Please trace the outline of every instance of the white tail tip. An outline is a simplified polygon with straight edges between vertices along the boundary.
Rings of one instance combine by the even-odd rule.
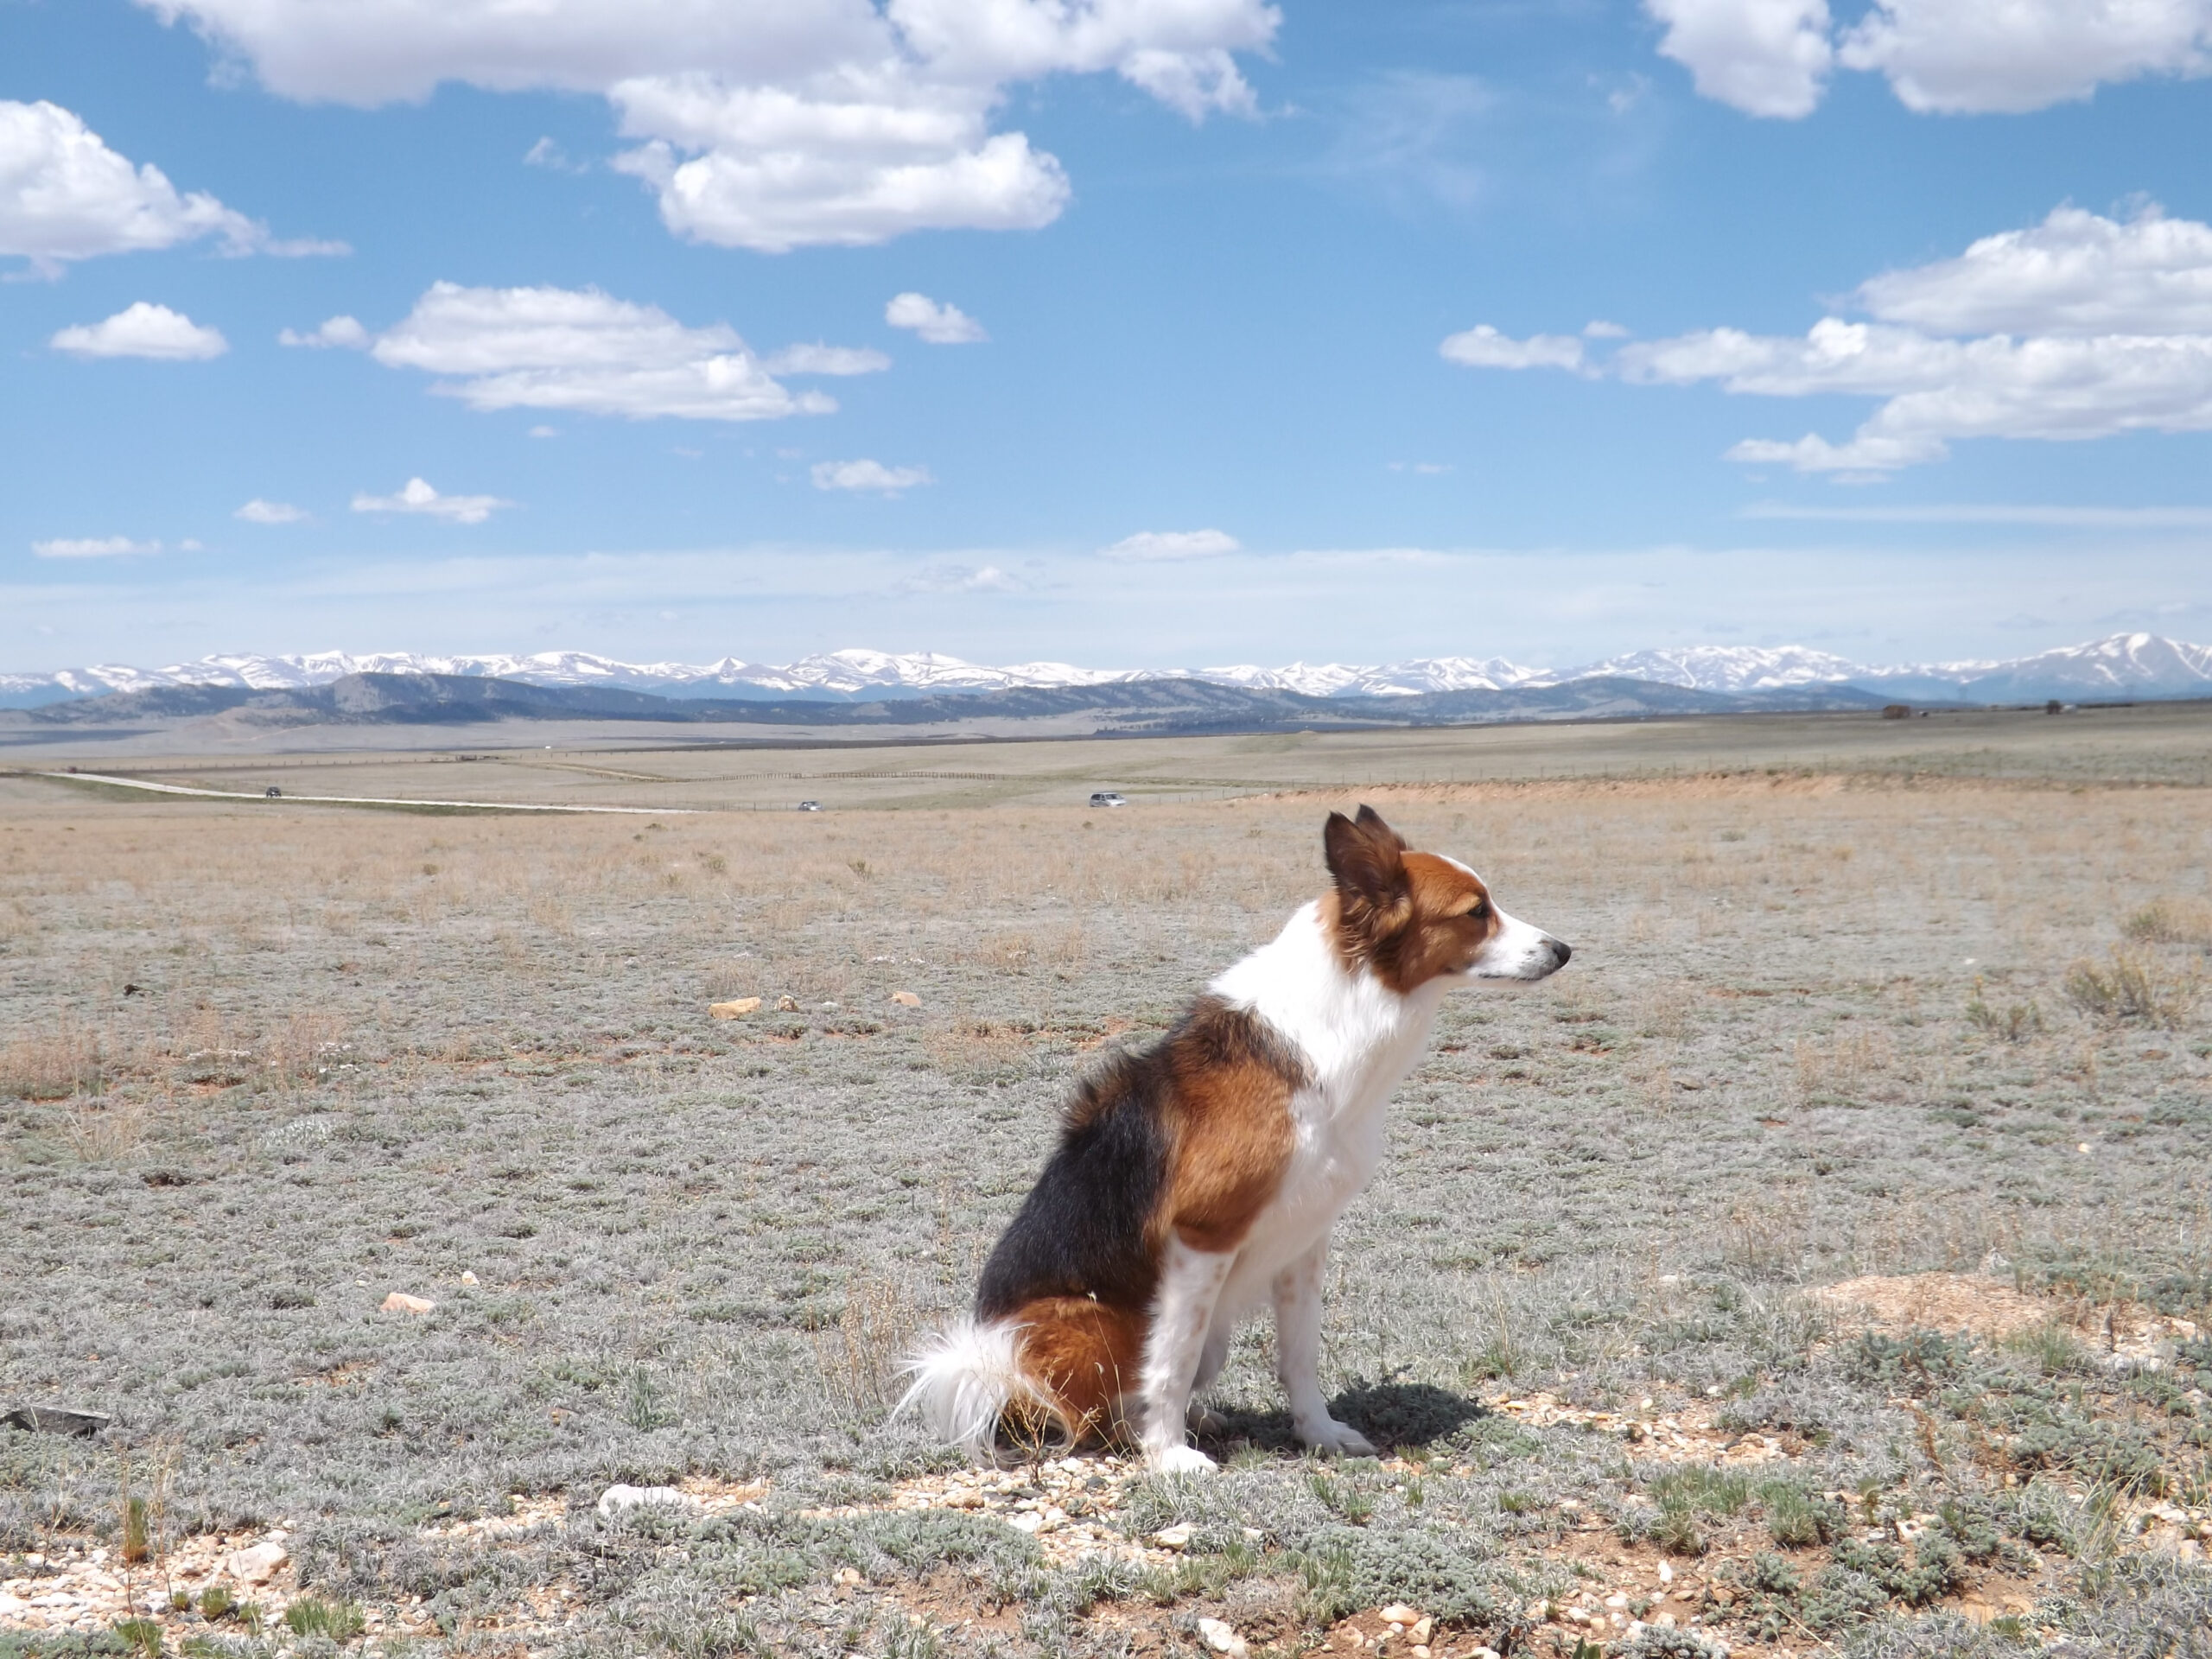
[[[1018,1402],[1057,1421],[1060,1414],[1058,1406],[1020,1368],[1018,1336],[1023,1326],[1008,1322],[963,1319],[926,1338],[918,1351],[901,1364],[901,1374],[913,1378],[892,1414],[893,1421],[913,1408],[942,1440],[962,1447],[977,1462],[996,1462],[998,1430],[1008,1407]]]

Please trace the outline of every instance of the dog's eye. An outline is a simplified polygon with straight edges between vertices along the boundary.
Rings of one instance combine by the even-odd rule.
[[[1485,921],[1490,918],[1491,907],[1485,899],[1478,902],[1465,913],[1469,919],[1478,921]]]

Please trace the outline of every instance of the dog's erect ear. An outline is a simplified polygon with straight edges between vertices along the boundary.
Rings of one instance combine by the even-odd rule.
[[[1325,865],[1340,888],[1378,908],[1387,908],[1406,884],[1402,857],[1407,843],[1370,807],[1362,805],[1356,820],[1332,812],[1324,830]]]

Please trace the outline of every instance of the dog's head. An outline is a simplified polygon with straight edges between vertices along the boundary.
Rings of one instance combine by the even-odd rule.
[[[1480,877],[1454,859],[1408,849],[1405,842],[1370,808],[1363,805],[1355,819],[1332,812],[1324,830],[1326,865],[1334,880],[1333,906],[1325,906],[1325,920],[1332,926],[1339,951],[1349,964],[1365,966],[1402,995],[1436,979],[1532,981],[1547,977],[1569,961],[1570,946],[1497,909]]]

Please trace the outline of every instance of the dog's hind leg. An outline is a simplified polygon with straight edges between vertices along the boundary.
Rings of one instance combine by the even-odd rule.
[[[1147,1338],[1141,1384],[1141,1438],[1147,1462],[1162,1473],[1190,1472],[1214,1468],[1213,1459],[1187,1444],[1187,1420],[1193,1385],[1199,1372],[1220,1294],[1235,1259],[1233,1252],[1216,1253],[1196,1250],[1171,1233],[1165,1249]]]
[[[1296,1433],[1302,1443],[1313,1449],[1356,1455],[1373,1455],[1376,1449],[1361,1433],[1332,1417],[1318,1382],[1322,1306],[1319,1281],[1326,1249],[1326,1236],[1310,1251],[1276,1275],[1273,1287],[1276,1325],[1279,1377],[1287,1393]]]

